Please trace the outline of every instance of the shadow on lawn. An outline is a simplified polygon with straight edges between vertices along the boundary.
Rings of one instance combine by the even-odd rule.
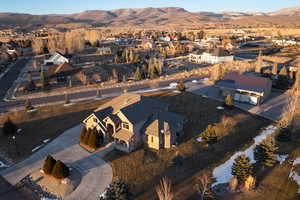
[[[179,195],[179,199],[187,199],[194,195],[193,191],[194,179],[201,170],[207,169],[211,169],[216,166],[220,164],[232,155],[237,151],[241,150],[245,145],[243,144],[248,144],[252,143],[253,139],[260,131],[259,129],[268,125],[270,122],[266,120],[263,120],[262,123],[255,123],[254,125],[257,127],[250,127],[248,126],[251,121],[253,125],[253,118],[252,120],[250,115],[247,119],[242,122],[239,122],[235,128],[235,131],[225,136],[219,140],[216,144],[212,145],[207,148],[204,148],[199,145],[197,145],[194,141],[188,142],[184,145],[194,145],[196,150],[196,151],[191,153],[187,155],[183,155],[184,159],[183,165],[179,168],[174,166],[172,166],[166,169],[161,173],[157,175],[150,182],[153,184],[145,184],[144,189],[135,194],[137,198],[141,196],[144,198],[153,199],[154,187],[159,184],[160,179],[165,176],[169,177],[176,186],[174,191]],[[178,150],[179,152],[184,149],[184,146],[179,145]],[[186,191],[185,192],[181,194],[182,191]]]

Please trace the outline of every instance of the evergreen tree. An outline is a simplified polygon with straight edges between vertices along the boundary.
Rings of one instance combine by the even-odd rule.
[[[288,75],[287,70],[285,66],[283,66],[279,73],[279,75],[283,76],[287,76]]]
[[[83,142],[86,135],[87,131],[86,127],[84,127],[81,129],[80,136],[80,142],[83,143],[85,142]]]
[[[183,82],[180,82],[176,87],[177,90],[181,92],[183,92],[187,89]]]
[[[43,89],[44,87],[45,89],[46,83],[45,76],[43,67],[41,67],[40,78],[41,84]]]
[[[263,166],[270,167],[274,165],[276,163],[277,159],[277,155],[276,153],[278,149],[274,140],[270,137],[268,137],[255,147],[254,152],[254,157],[257,162],[262,164]]]
[[[240,184],[243,184],[248,177],[252,174],[252,169],[253,167],[249,159],[244,153],[236,158],[234,163],[232,167],[232,175],[236,176],[237,179]]]
[[[101,200],[132,200],[132,195],[129,189],[129,187],[125,182],[121,180],[117,180],[110,184],[106,190],[106,197],[104,198],[99,199]]]
[[[32,105],[31,100],[29,99],[27,99],[24,105],[26,111],[33,110],[34,108]]]
[[[208,126],[205,131],[201,134],[201,137],[204,142],[208,144],[212,144],[217,142],[217,135],[213,126],[212,125],[208,125]]]
[[[56,160],[50,155],[49,154],[44,162],[43,169],[43,170],[45,174],[51,174],[54,166],[56,164]]]
[[[227,95],[225,101],[225,105],[229,107],[232,107],[234,105],[232,95]]]
[[[71,102],[67,93],[65,93],[65,97],[64,102],[66,104],[70,104]]]
[[[82,143],[88,145],[90,134],[91,136],[92,130],[90,129],[88,129],[84,137],[82,142],[84,142]]]
[[[94,149],[97,149],[99,146],[99,137],[95,130],[93,130],[90,134],[88,141],[88,146]]]
[[[2,129],[4,134],[9,135],[15,134],[17,132],[18,128],[10,119],[9,117],[5,122]]]
[[[138,81],[142,80],[142,76],[141,71],[139,67],[138,66],[134,75],[135,80]]]
[[[58,160],[55,164],[53,168],[52,173],[53,177],[57,178],[58,179],[62,179],[68,177],[69,173],[70,173],[69,169],[64,163],[59,160]]]

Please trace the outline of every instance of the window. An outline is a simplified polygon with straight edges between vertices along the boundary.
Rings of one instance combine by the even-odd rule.
[[[152,135],[151,137],[151,143],[155,142],[154,141],[154,139]]]
[[[98,123],[98,120],[95,118],[93,119],[95,123]]]
[[[129,124],[126,122],[122,122],[122,128],[129,130]]]

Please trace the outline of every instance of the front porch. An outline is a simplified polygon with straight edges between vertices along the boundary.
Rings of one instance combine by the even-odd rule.
[[[113,134],[113,136],[116,150],[117,149],[128,153],[131,152],[133,149],[134,151],[134,145],[132,141],[132,139],[134,135],[134,133],[128,131],[123,129],[120,129],[120,130]]]

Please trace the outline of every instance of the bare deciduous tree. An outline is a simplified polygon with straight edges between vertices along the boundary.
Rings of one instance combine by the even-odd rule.
[[[201,200],[204,200],[206,198],[212,197],[211,186],[211,180],[209,176],[205,174],[197,178],[197,180],[196,189],[199,194],[201,198]]]
[[[172,185],[170,180],[168,178],[164,177],[160,182],[160,185],[156,187],[156,191],[159,198],[159,200],[173,200],[174,196],[174,195],[171,189]]]
[[[299,111],[299,109],[298,109],[300,101],[298,96],[296,95],[290,95],[290,96],[288,99],[288,103],[285,107],[282,114],[281,115],[279,122],[280,127],[285,128],[286,128],[291,125],[293,125],[296,117]]]

